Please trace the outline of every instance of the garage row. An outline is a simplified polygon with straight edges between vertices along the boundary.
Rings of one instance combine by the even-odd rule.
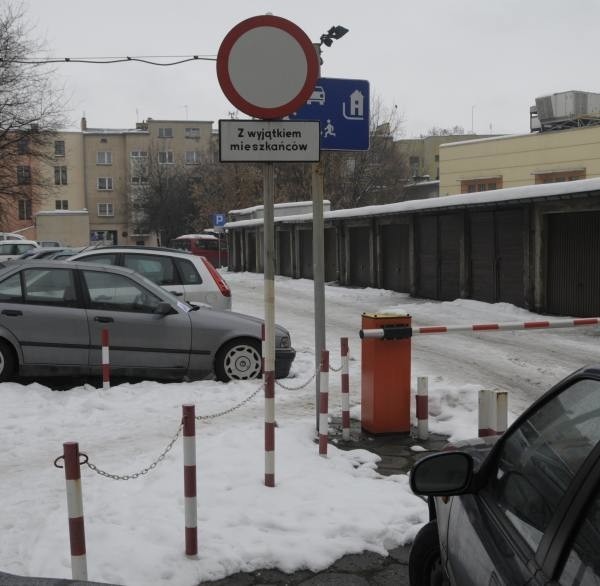
[[[325,213],[325,280],[346,286],[382,288],[408,293],[412,296],[440,300],[466,298],[493,303],[506,302],[541,313],[577,316],[600,316],[600,180],[593,179],[562,184],[528,186],[478,194],[461,195]],[[276,274],[296,278],[313,278],[312,219],[310,215],[275,218],[275,242]],[[230,271],[263,272],[262,220],[228,223]]]

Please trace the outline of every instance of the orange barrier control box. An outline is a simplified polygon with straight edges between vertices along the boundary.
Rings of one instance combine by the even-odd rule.
[[[363,338],[362,343],[361,399],[361,428],[370,433],[410,433],[410,392],[411,370],[411,336],[401,339],[385,339]],[[407,314],[384,313],[374,314],[362,313],[362,330],[377,329],[387,326],[411,327],[411,316]]]

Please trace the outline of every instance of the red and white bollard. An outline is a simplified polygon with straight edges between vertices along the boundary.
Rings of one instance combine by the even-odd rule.
[[[266,371],[264,375],[265,409],[265,469],[264,484],[268,487],[275,487],[275,375],[274,371]]]
[[[428,377],[417,377],[416,409],[417,425],[417,438],[420,440],[427,440],[429,435],[428,428]]]
[[[102,329],[102,372],[103,390],[110,390],[110,371],[109,348],[109,329]]]
[[[344,336],[341,340],[341,377],[342,421],[342,439],[346,441],[350,441],[350,412],[349,389],[349,353],[348,338]]]
[[[327,456],[328,440],[328,401],[329,379],[329,351],[323,350],[321,354],[320,375],[319,419],[319,455],[323,456]]]
[[[479,437],[486,437],[496,435],[500,435],[506,431],[507,427],[507,420],[508,394],[506,391],[484,390],[480,390],[478,399],[479,415],[478,433]]]
[[[84,522],[81,483],[78,442],[65,442],[63,446],[64,467],[65,471],[68,515],[72,576],[73,580],[87,580],[87,567]]]
[[[197,555],[198,551],[197,524],[197,493],[196,470],[196,446],[195,423],[195,407],[192,403],[182,406],[183,414],[182,421],[183,427],[184,483],[185,517],[185,552],[187,556],[192,556]]]

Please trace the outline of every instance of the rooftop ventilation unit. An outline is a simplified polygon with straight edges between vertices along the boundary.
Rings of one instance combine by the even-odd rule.
[[[530,107],[530,131],[542,131],[555,130],[600,124],[600,94],[596,93],[577,91],[568,91],[535,98],[535,106]]]

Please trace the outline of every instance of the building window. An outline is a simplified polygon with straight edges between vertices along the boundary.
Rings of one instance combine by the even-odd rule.
[[[158,154],[158,160],[159,164],[170,164],[174,163],[174,155],[173,151],[159,151]]]
[[[17,184],[22,185],[31,184],[31,170],[30,166],[17,166]]]
[[[410,177],[414,177],[419,175],[419,171],[420,159],[418,156],[411,156],[409,159],[410,173]]]
[[[100,190],[112,190],[113,188],[113,181],[112,177],[99,177],[97,180],[97,189]]]
[[[489,178],[483,178],[471,180],[465,180],[461,181],[461,193],[471,193],[491,190],[502,189],[502,177],[493,177]]]
[[[57,140],[55,141],[54,142],[54,155],[57,156],[65,156],[65,141],[63,140]]]
[[[18,216],[19,220],[31,220],[32,216],[32,201],[29,199],[20,199],[18,202]]]
[[[172,138],[173,136],[173,129],[170,127],[159,127],[158,132],[159,139],[160,138]]]
[[[60,210],[68,210],[69,208],[68,204],[68,200],[55,200],[55,209]]]
[[[135,150],[130,152],[130,156],[131,158],[138,159],[144,159],[148,157],[148,151]]]
[[[98,217],[113,217],[114,215],[113,204],[110,202],[106,202],[104,203],[98,203],[97,207]]]
[[[200,138],[200,128],[196,127],[186,127],[185,130],[185,138]]]
[[[585,169],[577,169],[579,170],[557,172],[539,173],[535,173],[535,184],[552,183],[578,180],[587,178]]]
[[[111,165],[112,163],[112,152],[110,151],[99,151],[97,152],[96,163],[98,165]]]
[[[185,154],[185,164],[193,165],[201,163],[200,162],[200,153],[197,151],[186,151]]]
[[[17,146],[17,150],[19,155],[24,155],[28,154],[29,150],[29,138],[27,137],[23,137],[18,140]]]
[[[136,175],[138,176],[132,176],[131,179],[131,183],[135,185],[139,185],[148,184],[148,177],[144,176]]]
[[[55,185],[67,185],[67,166],[54,166],[54,175]]]

